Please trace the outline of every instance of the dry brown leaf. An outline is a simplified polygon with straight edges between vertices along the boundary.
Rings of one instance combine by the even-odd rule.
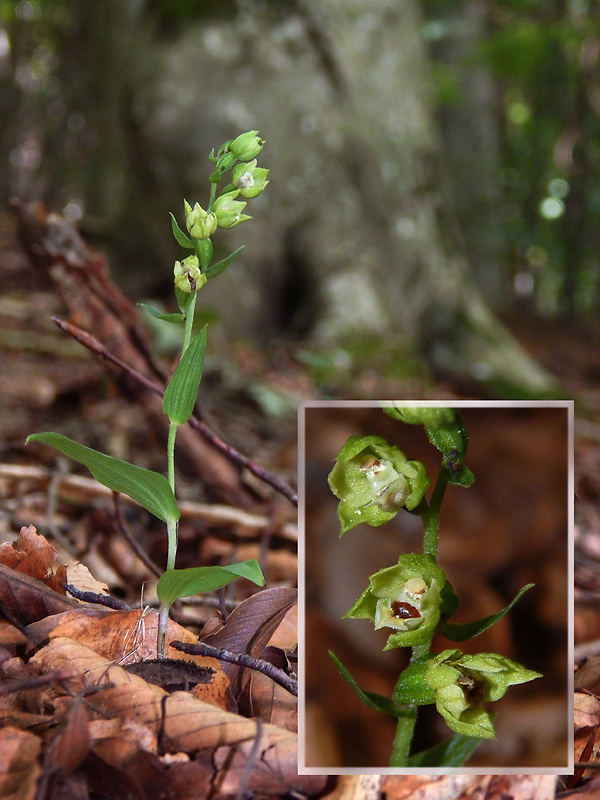
[[[553,775],[492,775],[476,776],[470,775],[412,776],[385,776],[381,788],[389,800],[472,800],[483,798],[487,800],[500,800],[505,797],[514,800],[554,800],[557,777]]]
[[[37,759],[41,748],[41,742],[39,738],[28,732],[8,726],[0,729],[0,796],[5,800],[32,800],[35,796],[38,777],[42,771]]]
[[[43,670],[68,668],[79,673],[79,681],[87,686],[107,685],[107,689],[94,694],[94,704],[106,714],[120,716],[129,723],[134,722],[149,728],[150,732],[158,737],[158,747],[171,752],[184,752],[194,755],[207,751],[212,752],[216,766],[223,769],[223,785],[232,786],[239,780],[239,771],[246,763],[251,752],[257,728],[257,722],[227,712],[193,697],[189,693],[175,692],[170,695],[99,656],[92,650],[70,639],[56,638],[31,659]],[[279,787],[281,791],[302,791],[309,793],[323,787],[324,779],[320,776],[299,776],[297,772],[297,735],[271,725],[264,725],[254,767],[247,787],[248,791],[262,791],[264,786]]]
[[[89,720],[86,708],[80,697],[76,698],[72,703],[63,726],[54,736],[46,749],[45,758],[45,763],[60,767],[63,772],[68,775],[76,770],[88,754],[90,741]]]
[[[469,775],[446,775],[442,776],[412,775],[405,776],[387,776],[383,777],[381,789],[390,800],[458,800],[458,798],[469,797],[471,789],[477,785],[478,777]]]
[[[38,534],[36,528],[32,525],[21,527],[18,539],[11,543],[7,542],[0,545],[0,563],[24,573],[40,580],[44,580],[57,557],[57,552],[42,535]]]
[[[157,611],[89,611],[84,608],[59,616],[56,627],[50,633],[51,639],[64,637],[75,640],[110,661],[123,665],[156,658],[156,651],[158,616]],[[191,662],[201,667],[208,667],[214,671],[210,682],[197,685],[194,689],[194,696],[225,709],[230,708],[229,680],[218,659],[201,656],[185,655],[169,646],[171,641],[176,640],[195,645],[196,639],[192,633],[169,619],[167,631],[167,657]]]
[[[245,653],[258,658],[290,608],[295,604],[297,597],[297,590],[288,588],[274,588],[260,591],[240,603],[229,616],[223,626],[217,631],[201,639],[203,643],[216,647],[223,648],[239,653]],[[225,664],[224,668],[231,680],[235,696],[239,697],[246,687],[250,677],[249,671],[232,664]]]
[[[42,582],[4,564],[0,564],[0,610],[5,617],[22,625],[26,625],[45,618],[74,608],[79,605],[76,601],[60,594],[47,586]]]
[[[585,690],[598,694],[600,689],[600,656],[592,656],[575,672],[574,679],[574,686],[575,690]]]
[[[110,595],[107,583],[96,580],[86,565],[76,561],[76,562],[69,561],[65,564],[58,567],[56,573],[62,582],[69,584],[82,592],[91,592],[100,595]]]
[[[297,732],[298,726],[298,705],[297,698],[266,675],[258,671],[252,671],[250,682],[251,716],[260,718],[264,721],[293,732]]]
[[[287,613],[275,631],[268,644],[274,647],[278,647],[285,651],[290,651],[296,649],[298,642],[298,608],[295,604]]]
[[[597,726],[600,722],[600,698],[594,695],[579,692],[575,692],[574,697],[574,718],[575,730],[585,727],[591,728]]]
[[[339,776],[336,787],[332,793],[326,795],[322,800],[380,800],[382,776],[378,775],[347,775],[349,776]]]

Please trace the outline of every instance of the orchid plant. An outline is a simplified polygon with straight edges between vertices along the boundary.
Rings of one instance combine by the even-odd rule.
[[[484,704],[500,699],[510,686],[534,680],[541,675],[498,653],[465,654],[459,649],[446,649],[436,654],[430,652],[433,636],[437,633],[454,642],[463,642],[480,634],[504,616],[533,584],[525,585],[505,608],[494,615],[466,624],[449,623],[460,602],[438,561],[439,513],[448,484],[469,488],[476,478],[464,463],[469,433],[457,411],[450,408],[429,408],[394,404],[382,409],[401,423],[423,425],[431,443],[441,452],[441,465],[429,503],[424,496],[431,482],[422,463],[407,459],[398,447],[377,436],[352,436],[340,450],[328,479],[332,493],[339,499],[338,510],[342,536],[361,523],[377,527],[388,522],[403,508],[423,518],[423,553],[400,554],[397,564],[379,570],[369,578],[369,585],[344,616],[353,619],[369,618],[376,629],[386,628],[391,630],[384,649],[411,647],[411,661],[398,677],[391,699],[362,689],[333,652],[329,652],[343,677],[369,707],[397,718],[396,731],[390,767],[462,766],[482,739],[495,739],[493,717]],[[410,753],[419,707],[433,704],[454,735],[443,743],[417,755]]]
[[[180,312],[164,314],[149,306],[142,304],[146,312],[165,323],[184,326],[180,360],[163,394],[163,409],[169,421],[167,449],[167,475],[139,467],[82,445],[59,433],[51,432],[32,434],[26,439],[51,445],[64,454],[87,467],[97,480],[115,492],[124,493],[166,524],[168,545],[166,570],[158,580],[157,591],[160,604],[157,646],[157,658],[165,659],[167,625],[171,606],[176,600],[199,593],[216,590],[243,576],[258,585],[264,585],[264,578],[256,559],[223,566],[203,566],[176,570],[177,534],[180,513],[175,492],[175,441],[178,428],[189,420],[193,412],[202,375],[207,339],[207,325],[195,334],[194,321],[197,293],[207,282],[227,269],[241,251],[242,246],[214,264],[211,236],[219,229],[228,229],[252,218],[243,213],[248,200],[258,196],[268,184],[268,170],[257,166],[257,158],[265,143],[254,129],[223,144],[216,154],[212,151],[209,158],[215,167],[210,177],[210,193],[206,210],[197,201],[193,207],[184,200],[186,234],[171,213],[172,232],[179,245],[192,253],[174,264],[174,291]],[[219,185],[229,172],[231,181],[219,192]]]

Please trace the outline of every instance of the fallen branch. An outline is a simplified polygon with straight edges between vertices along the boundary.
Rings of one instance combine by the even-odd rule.
[[[190,655],[199,655],[213,657],[226,662],[258,671],[266,675],[293,695],[298,696],[298,683],[286,673],[269,662],[249,655],[245,653],[234,653],[223,648],[219,648],[200,642],[196,644],[189,644],[178,641],[174,641],[170,643],[173,648]]]

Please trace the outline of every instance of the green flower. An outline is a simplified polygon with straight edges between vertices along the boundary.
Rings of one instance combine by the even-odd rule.
[[[484,653],[473,655],[464,654],[459,650],[450,649],[442,652],[428,660],[424,679],[429,688],[433,690],[437,709],[452,730],[463,735],[491,739],[496,738],[491,718],[481,704],[485,702],[498,700],[504,695],[509,686],[527,682],[542,676],[503,656],[493,653]]]
[[[203,285],[207,283],[207,278],[201,271],[198,258],[193,254],[182,261],[176,261],[174,268],[174,279],[175,287],[181,291],[188,294],[197,292]]]
[[[330,489],[339,500],[338,513],[341,524],[341,535],[362,523],[378,526],[390,521],[404,505],[409,510],[414,509],[421,501],[430,482],[425,473],[425,466],[417,461],[408,461],[397,446],[391,446],[380,436],[352,436],[338,453],[335,466],[328,478]]]
[[[397,565],[380,570],[369,578],[369,586],[344,616],[348,618],[370,618],[377,630],[386,626],[396,631],[390,635],[384,649],[388,650],[397,647],[418,645],[430,639],[440,619],[441,591],[445,583],[445,575],[442,569],[436,565],[432,556],[421,554],[405,554],[400,557]]]
[[[268,169],[261,168],[257,167],[257,161],[255,159],[248,163],[240,163],[235,166],[232,172],[232,181],[234,185],[240,192],[242,196],[249,199],[258,196],[265,188],[268,183],[267,177],[268,173]]]
[[[206,212],[197,202],[192,209],[188,202],[184,200],[184,204],[186,217],[186,226],[188,231],[193,238],[200,239],[206,239],[212,235],[217,229],[217,219],[214,213]]]
[[[224,193],[218,197],[214,204],[214,213],[216,217],[218,226],[224,228],[231,228],[246,220],[251,219],[251,217],[241,213],[246,206],[246,202],[238,201],[235,199],[241,192],[237,190]]]
[[[455,421],[455,412],[452,408],[425,407],[405,405],[399,406],[384,406],[384,410],[388,415],[405,423],[412,424],[421,424],[428,428],[436,430],[445,425],[449,425]]]
[[[242,161],[250,161],[255,158],[261,151],[264,145],[265,141],[260,138],[257,131],[250,131],[239,135],[235,140],[228,143],[227,149],[231,153],[238,159]]]

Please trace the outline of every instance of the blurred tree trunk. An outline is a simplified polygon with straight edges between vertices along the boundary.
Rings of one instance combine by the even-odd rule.
[[[478,52],[486,36],[488,7],[477,0],[463,0],[459,2],[440,4],[431,23],[435,28],[431,51],[439,61],[438,69],[448,71],[448,76],[441,78],[442,84],[449,79],[448,97],[442,97],[439,115],[447,166],[453,188],[452,199],[462,233],[471,274],[485,301],[496,310],[505,308],[510,284],[500,222],[503,210],[497,89]]]
[[[169,237],[168,210],[180,216],[183,197],[206,204],[209,151],[245,129],[257,128],[268,140],[260,162],[271,169],[271,185],[249,209],[255,220],[227,232],[227,251],[246,242],[244,253],[232,268],[202,290],[202,302],[216,307],[230,333],[263,339],[292,332],[323,348],[373,335],[391,348],[398,339],[410,342],[434,369],[539,393],[550,390],[553,382],[496,321],[470,277],[436,124],[418,0],[346,0],[303,0],[296,3],[243,4],[233,18],[205,17],[161,34],[160,20],[150,29],[142,0],[89,4],[79,0],[74,6],[84,46],[73,35],[61,68],[70,111],[83,110],[88,134],[95,142],[81,180],[87,210],[127,241],[119,261],[131,276],[137,263],[143,270],[143,292],[149,291],[151,270],[161,268],[164,287],[170,282],[170,259],[180,256]]]

